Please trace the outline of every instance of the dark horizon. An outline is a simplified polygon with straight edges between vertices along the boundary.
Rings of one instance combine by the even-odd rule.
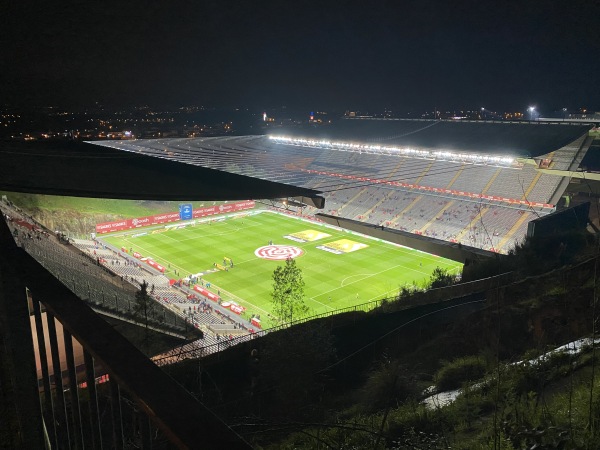
[[[600,31],[595,22],[600,6],[584,0],[561,2],[424,1],[415,6],[384,1],[368,3],[351,1],[314,4],[305,2],[284,3],[269,1],[257,2],[209,1],[145,5],[136,1],[113,6],[75,2],[60,6],[21,4],[6,5],[0,30],[0,62],[5,69],[0,74],[0,97],[4,103],[19,107],[54,105],[66,108],[81,108],[98,102],[112,107],[148,104],[158,108],[179,105],[204,105],[211,107],[264,109],[278,105],[301,110],[393,110],[398,112],[456,109],[524,110],[532,104],[540,111],[600,109],[600,92],[596,86],[600,69]]]

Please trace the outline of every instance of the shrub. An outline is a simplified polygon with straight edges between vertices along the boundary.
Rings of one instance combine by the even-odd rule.
[[[476,356],[469,356],[457,359],[444,365],[437,373],[434,378],[437,388],[441,391],[459,388],[467,381],[473,381],[481,378],[485,375],[486,369],[485,361],[481,358]]]
[[[415,387],[414,378],[410,370],[403,366],[396,360],[382,362],[376,369],[372,371],[361,391],[361,402],[365,410],[369,412],[377,411],[390,406],[396,406],[412,395],[417,393]]]

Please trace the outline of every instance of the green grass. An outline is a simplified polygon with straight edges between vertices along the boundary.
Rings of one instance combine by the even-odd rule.
[[[227,272],[221,271],[206,274],[202,279],[211,283],[213,292],[219,289],[224,300],[233,299],[248,308],[247,314],[260,314],[264,322],[271,310],[272,272],[284,262],[267,260],[255,256],[255,250],[272,240],[274,244],[298,246],[305,252],[296,260],[302,270],[305,282],[306,303],[313,315],[393,296],[397,293],[400,286],[415,283],[420,284],[429,279],[431,272],[438,266],[456,272],[462,267],[459,263],[414,250],[401,247],[383,241],[367,238],[342,230],[335,229],[281,214],[262,212],[262,213],[169,230],[164,232],[132,237],[143,229],[102,237],[113,246],[130,248],[170,268],[166,274],[174,278],[173,270],[177,269],[182,277],[194,273],[210,271],[215,262],[222,264],[225,256],[233,259],[234,267]],[[329,243],[340,239],[349,239],[369,246],[350,253],[334,254],[318,249],[319,245]],[[283,236],[307,230],[323,231],[331,236],[317,241],[300,243],[288,239]]]

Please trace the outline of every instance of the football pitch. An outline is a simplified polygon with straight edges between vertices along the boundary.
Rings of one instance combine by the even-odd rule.
[[[223,301],[232,300],[247,308],[243,316],[260,315],[264,325],[276,325],[267,318],[271,311],[272,274],[277,265],[283,265],[288,254],[294,256],[302,271],[305,283],[305,301],[312,315],[394,296],[401,286],[415,283],[420,285],[429,278],[433,270],[438,266],[456,273],[463,267],[460,263],[325,225],[283,214],[264,211],[225,218],[214,218],[209,221],[180,228],[176,226],[131,230],[100,237],[117,248],[124,247],[152,259],[167,268],[165,275],[176,279],[203,272],[202,280],[211,284],[210,290],[221,295]]]

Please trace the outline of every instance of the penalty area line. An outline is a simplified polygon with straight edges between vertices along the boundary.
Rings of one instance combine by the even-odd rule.
[[[324,306],[332,310],[336,310],[336,308],[334,308],[329,305],[323,303],[317,300],[313,297],[312,297],[309,299]]]

